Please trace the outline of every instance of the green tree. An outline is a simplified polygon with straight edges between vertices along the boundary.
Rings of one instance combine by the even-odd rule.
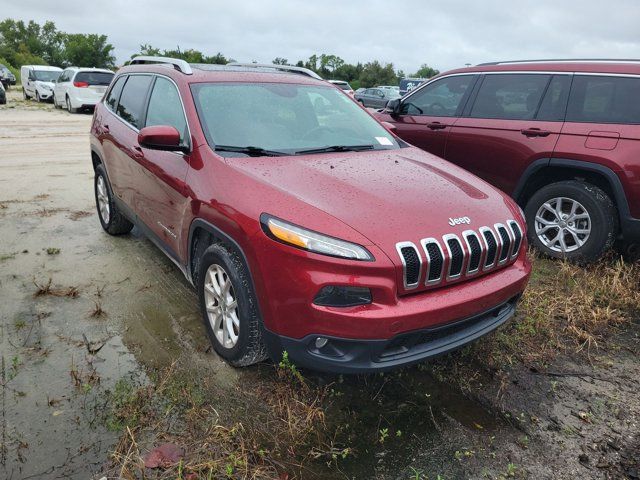
[[[288,59],[281,57],[276,57],[273,61],[272,59],[272,63],[276,65],[288,65]]]
[[[114,48],[111,44],[107,42],[107,36],[95,34],[65,34],[64,39],[64,51],[63,55],[65,64],[83,67],[112,68],[115,66],[115,58],[112,53]]]
[[[396,85],[398,82],[398,78],[391,63],[383,65],[376,60],[364,65],[363,70],[359,78],[361,87],[370,87],[378,85]]]
[[[438,70],[433,68],[426,64],[422,64],[420,68],[418,70],[413,76],[413,77],[420,78],[430,78],[440,73]]]

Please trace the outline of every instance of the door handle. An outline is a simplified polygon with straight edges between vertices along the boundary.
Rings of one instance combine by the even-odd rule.
[[[542,130],[534,127],[535,128],[530,128],[521,130],[522,134],[528,137],[545,137],[551,134],[551,132],[546,130]]]
[[[144,154],[142,148],[139,146],[134,146],[133,149],[133,157],[137,159],[141,159],[144,158]]]
[[[431,122],[427,124],[427,127],[432,130],[438,130],[445,129],[448,125],[438,122]]]

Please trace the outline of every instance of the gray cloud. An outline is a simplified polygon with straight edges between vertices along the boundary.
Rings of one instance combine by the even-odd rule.
[[[162,48],[195,48],[210,54],[220,52],[239,61],[269,62],[278,55],[292,62],[307,58],[314,53],[332,53],[352,62],[376,59],[389,62],[409,73],[425,62],[441,70],[493,60],[527,58],[587,57],[635,58],[640,56],[640,36],[638,30],[640,3],[636,0],[619,0],[610,8],[598,0],[534,1],[505,1],[499,0],[430,2],[417,0],[398,2],[375,0],[352,2],[329,0],[318,2],[290,0],[271,1],[263,0],[222,1],[193,0],[177,1],[159,0],[142,2],[119,0],[100,3],[75,0],[48,2],[41,0],[23,0],[19,2],[6,2],[2,9],[2,17],[40,21],[53,20],[59,29],[70,32],[103,33],[109,36],[119,62],[125,61],[143,42]]]

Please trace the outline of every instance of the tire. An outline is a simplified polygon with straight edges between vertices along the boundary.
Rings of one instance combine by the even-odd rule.
[[[23,87],[23,99],[26,101],[28,101],[30,98],[26,92],[26,91]]]
[[[111,235],[120,235],[128,233],[132,230],[133,225],[118,209],[113,200],[113,193],[103,166],[101,164],[96,167],[94,183],[94,191],[98,216],[103,229]],[[103,205],[108,205],[108,211],[102,210]]]
[[[562,258],[580,264],[587,264],[598,260],[613,244],[618,232],[618,215],[616,207],[608,194],[595,185],[585,182],[572,180],[550,184],[537,191],[528,201],[525,210],[527,222],[529,243],[545,255],[554,258]],[[575,206],[575,217],[571,215],[571,209]],[[560,203],[560,218],[557,212]],[[545,204],[552,209],[544,208]],[[560,234],[561,228],[564,233]]]
[[[36,93],[35,98],[37,103],[41,103],[42,100],[41,99],[38,91],[36,89]]]
[[[259,314],[257,300],[253,291],[250,275],[239,255],[222,244],[213,244],[205,250],[199,261],[196,282],[202,316],[210,341],[216,353],[234,367],[244,367],[264,360],[268,357],[266,348],[263,341],[262,324]],[[218,282],[217,286],[226,285],[225,280],[230,282],[228,293],[221,298],[213,284],[214,280]],[[233,332],[236,336],[235,344],[231,334],[225,333],[226,318],[230,320]],[[213,328],[218,324],[215,309],[219,312],[220,306],[225,313],[218,329]],[[236,306],[232,311],[229,307],[235,300]]]
[[[67,95],[66,100],[66,107],[68,112],[74,114],[72,113],[76,113],[78,109],[72,107],[71,104],[69,97]]]

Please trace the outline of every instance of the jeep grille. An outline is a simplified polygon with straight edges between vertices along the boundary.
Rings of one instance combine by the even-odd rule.
[[[515,220],[508,220],[505,224],[499,223],[491,227],[485,226],[475,230],[465,230],[461,236],[454,234],[444,235],[441,239],[425,238],[419,242],[420,249],[412,242],[399,242],[396,247],[403,266],[403,281],[405,290],[412,290],[422,285],[429,287],[464,279],[480,273],[491,271],[516,259],[523,241],[523,230]]]

